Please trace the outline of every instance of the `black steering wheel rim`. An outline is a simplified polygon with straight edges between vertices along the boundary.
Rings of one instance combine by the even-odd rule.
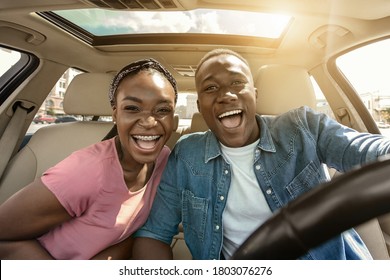
[[[280,260],[296,259],[306,253],[309,249],[317,246],[346,230],[363,223],[371,219],[390,212],[390,157],[383,157],[382,159],[358,169],[343,174],[303,195],[282,208],[254,232],[249,237],[234,254],[232,259],[247,259]]]

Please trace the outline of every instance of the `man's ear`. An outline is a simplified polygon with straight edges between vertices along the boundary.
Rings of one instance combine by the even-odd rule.
[[[254,89],[255,91],[255,95],[257,101],[258,95],[258,91],[256,87]]]

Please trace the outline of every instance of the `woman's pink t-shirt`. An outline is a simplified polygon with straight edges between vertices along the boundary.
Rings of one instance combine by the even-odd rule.
[[[90,259],[102,250],[127,238],[145,222],[149,214],[161,176],[170,152],[169,148],[165,146],[157,159],[153,173],[145,187],[134,193],[129,191],[125,183],[123,173],[116,150],[114,138],[101,142],[75,152],[55,166],[47,170],[40,179],[53,193],[67,211],[74,219],[68,221],[49,232],[39,238],[40,242],[55,259]]]

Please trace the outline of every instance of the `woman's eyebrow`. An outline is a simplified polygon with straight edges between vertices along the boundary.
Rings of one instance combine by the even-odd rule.
[[[142,103],[145,101],[141,98],[140,98],[132,96],[126,96],[122,98],[122,101],[124,101],[128,100],[133,101],[138,103]],[[167,98],[168,99],[163,98],[159,100],[155,103],[161,104],[162,103],[171,104],[172,102]]]

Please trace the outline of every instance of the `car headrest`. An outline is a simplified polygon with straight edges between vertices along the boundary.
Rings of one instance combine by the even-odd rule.
[[[178,129],[179,125],[179,116],[178,114],[174,114],[174,122],[173,131],[176,131]]]
[[[64,110],[66,114],[73,115],[112,116],[112,109],[108,97],[109,87],[114,75],[103,73],[81,73],[73,78],[66,91],[64,99]]]
[[[203,117],[200,112],[195,112],[192,117],[190,131],[193,132],[201,132],[206,131],[209,129]]]
[[[306,69],[294,66],[286,65],[268,65],[260,68],[255,79],[255,86],[258,90],[257,105],[257,113],[263,115],[277,115],[305,105],[315,109],[316,107],[316,98],[313,86],[308,73]]]

